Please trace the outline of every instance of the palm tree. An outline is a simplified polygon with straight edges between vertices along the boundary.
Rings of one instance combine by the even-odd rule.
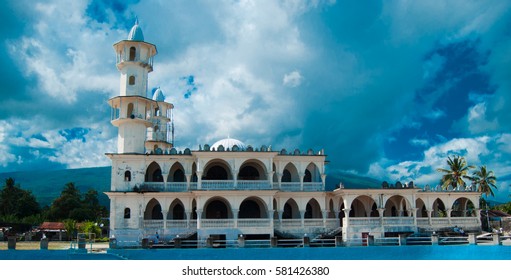
[[[489,195],[494,196],[494,193],[492,188],[497,188],[496,183],[497,178],[495,176],[493,171],[487,171],[487,170],[486,166],[481,166],[480,169],[473,172],[473,176],[472,179],[475,184],[477,187],[477,191],[484,193],[487,197]]]
[[[442,186],[443,189],[447,189],[448,186],[452,186],[455,189],[459,185],[465,185],[463,178],[468,179],[473,179],[467,175],[470,168],[474,168],[474,166],[468,166],[464,158],[456,155],[452,159],[448,156],[447,164],[449,165],[449,169],[438,168],[437,171],[444,173],[441,180]]]

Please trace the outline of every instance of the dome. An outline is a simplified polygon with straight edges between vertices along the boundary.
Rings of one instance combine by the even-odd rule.
[[[138,19],[137,21],[136,19],[135,24],[131,29],[128,36],[128,40],[135,41],[144,41],[144,37],[141,29],[138,24]]]
[[[218,147],[221,145],[226,149],[224,150],[230,149],[228,150],[232,151],[232,148],[236,145],[239,149],[241,151],[246,150],[247,146],[242,142],[236,139],[230,138],[225,138],[227,139],[223,139],[216,142],[211,146],[211,150],[212,149],[214,148],[217,152],[218,151]]]
[[[163,101],[163,102],[165,101],[165,97],[161,89],[160,88],[159,86],[155,91],[152,97],[153,100],[158,101]]]

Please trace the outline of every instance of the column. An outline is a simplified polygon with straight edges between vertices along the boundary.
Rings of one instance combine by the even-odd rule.
[[[197,188],[198,190],[202,189],[202,173],[204,172],[200,171],[196,171],[197,179]]]
[[[326,230],[327,226],[327,221],[328,213],[331,211],[327,210],[323,210],[322,212],[323,216],[323,226]]]
[[[238,170],[234,169],[231,170],[231,171],[233,175],[233,188],[236,189],[238,188],[238,181],[237,183],[238,179],[237,181],[238,174]]]
[[[202,211],[203,213],[202,209],[198,209],[196,210],[197,216],[197,229],[198,231],[201,227],[201,221]]]
[[[351,208],[346,208],[341,210],[344,211],[345,217],[345,221],[343,225],[343,227],[347,230],[344,230],[342,231],[347,233],[345,234],[343,234],[342,239],[343,237],[343,241],[347,241],[348,237],[348,231],[350,230],[349,219],[349,215]]]
[[[274,214],[275,210],[268,210],[268,215],[270,222],[270,227],[272,230],[273,233],[274,225]]]
[[[162,210],[163,218],[163,231],[162,235],[166,234],[165,233],[166,228],[167,230],[167,220],[168,210]]]
[[[428,220],[430,226],[432,226],[432,216],[433,210],[427,210]]]
[[[303,191],[304,189],[304,178],[305,174],[303,173],[299,173],[300,181],[300,191]]]
[[[446,209],[447,219],[448,219],[448,223],[451,227],[451,217],[452,209],[450,208],[448,209]]]
[[[273,177],[274,171],[270,171],[272,172],[268,172],[267,175],[268,182],[270,186],[270,189],[273,189]]]
[[[384,223],[384,216],[385,208],[379,208],[377,209],[379,214],[380,220],[380,226],[383,234],[385,232]]]
[[[238,228],[238,219],[239,209],[232,209],[234,224],[233,228],[234,226],[234,228]]]
[[[283,174],[281,173],[277,173],[278,185],[278,189],[281,190],[282,188],[281,184],[282,180],[282,178]]]
[[[190,222],[192,215],[192,211],[186,211],[185,214],[186,212],[186,216],[187,224],[186,222],[187,228],[190,228]]]
[[[187,186],[186,185],[186,190],[188,191],[190,190],[190,186],[192,174],[185,174]]]
[[[304,228],[305,224],[304,222],[305,218],[304,218],[306,211],[304,210],[300,210],[301,222],[301,227]]]

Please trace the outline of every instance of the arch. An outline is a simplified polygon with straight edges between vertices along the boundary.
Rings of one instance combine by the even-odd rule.
[[[267,215],[267,208],[265,203],[260,198],[256,197],[249,197],[244,200],[240,205],[239,209],[238,218],[243,219],[265,218],[269,217]]]
[[[135,77],[136,76],[132,75],[130,77],[129,75],[128,84],[131,85],[135,85]]]
[[[289,199],[288,199],[284,205],[283,210],[282,219],[299,219],[301,218],[298,206],[295,200],[291,198]]]
[[[144,219],[149,220],[162,220],[163,218],[162,209],[160,203],[154,198],[152,198],[147,204],[144,213]]]
[[[161,169],[158,163],[154,162],[153,162],[147,167],[145,177],[145,182],[163,182],[163,178]]]
[[[130,182],[131,180],[131,173],[128,169],[128,171],[125,171],[124,175],[124,179],[126,182]]]
[[[278,206],[277,201],[274,197],[273,202],[273,211],[274,209],[273,214],[274,220],[278,220],[279,219],[278,210]]]
[[[311,162],[307,167],[305,170],[304,177],[304,182],[320,182],[321,180],[319,169],[316,164]]]
[[[130,208],[126,207],[124,210],[124,219],[130,219],[131,215],[131,211]]]
[[[426,206],[424,202],[421,198],[417,198],[415,204],[417,209],[417,213],[416,214],[418,218],[424,217],[428,217]]]
[[[129,61],[135,61],[136,57],[136,48],[134,47],[130,47],[129,54]]]
[[[195,162],[192,165],[192,173],[191,182],[196,182],[198,181],[198,177],[196,171],[197,173],[197,166]]]
[[[258,160],[252,159],[245,161],[240,167],[238,174],[238,179],[241,180],[265,180],[267,179],[266,172],[267,174],[266,169],[263,163]]]
[[[451,217],[469,217],[474,215],[474,211],[475,207],[471,200],[465,197],[460,197],[454,201],[452,206]]]
[[[217,159],[209,162],[208,163],[204,169],[204,174],[202,179],[207,180],[232,180],[232,175],[230,167],[228,163],[223,160]]]
[[[182,220],[186,219],[185,209],[183,203],[178,199],[176,199],[170,204],[169,209],[167,216],[167,219],[174,220]]]
[[[129,103],[127,107],[127,118],[131,118],[133,119],[135,117],[134,112],[134,105],[133,103]]]
[[[350,217],[378,217],[379,215],[376,204],[373,198],[370,197],[366,195],[361,195],[354,199],[351,205]]]
[[[195,199],[193,199],[192,202],[192,218],[193,220],[197,220],[197,204]]]
[[[313,198],[311,199],[310,199],[306,206],[306,209],[304,217],[306,219],[315,219],[322,218],[322,214],[320,206],[317,200]]]
[[[433,203],[433,210],[432,217],[447,217],[446,209],[445,205],[441,199],[439,198],[437,198]]]
[[[300,182],[300,178],[297,169],[293,163],[288,163],[285,167],[283,171],[282,180],[282,182]]]
[[[389,217],[404,216],[408,216],[407,209],[411,208],[412,207],[406,205],[409,205],[408,201],[403,196],[399,195],[395,195],[393,196],[392,196],[386,201],[385,206],[384,216]]]
[[[204,208],[206,212],[202,215],[204,215],[206,219],[229,219],[233,218],[231,207],[228,201],[225,199],[221,197],[214,197],[209,199],[206,203]]]
[[[186,179],[183,166],[178,162],[177,162],[173,164],[169,171],[168,177],[167,178],[167,182],[186,182]]]

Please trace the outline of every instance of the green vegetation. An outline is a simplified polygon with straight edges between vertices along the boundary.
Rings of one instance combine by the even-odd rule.
[[[447,162],[449,169],[438,168],[437,171],[444,173],[441,180],[442,186],[443,189],[447,189],[449,185],[450,186],[455,189],[458,185],[461,186],[465,185],[465,181],[462,179],[472,179],[468,174],[469,169],[475,166],[468,166],[465,159],[462,157],[455,155],[452,159],[448,156]]]
[[[493,192],[492,188],[497,188],[496,186],[496,182],[497,178],[494,175],[493,171],[487,171],[486,166],[481,166],[479,170],[478,170],[473,173],[473,177],[471,179],[475,184],[477,187],[477,191],[484,193],[487,197],[489,195],[494,196],[494,192]]]
[[[38,225],[45,221],[63,221],[68,232],[74,232],[78,222],[85,222],[87,226],[89,221],[98,221],[103,217],[108,215],[106,207],[101,205],[98,198],[98,192],[93,189],[89,189],[86,193],[82,195],[79,189],[71,182],[66,184],[62,190],[59,197],[54,200],[50,206],[45,206],[42,210],[34,195],[29,191],[22,189],[19,184],[16,184],[14,178],[7,178],[3,187],[0,191],[0,223]],[[98,231],[89,225],[86,229],[89,232]],[[89,223],[96,224],[94,222]]]

